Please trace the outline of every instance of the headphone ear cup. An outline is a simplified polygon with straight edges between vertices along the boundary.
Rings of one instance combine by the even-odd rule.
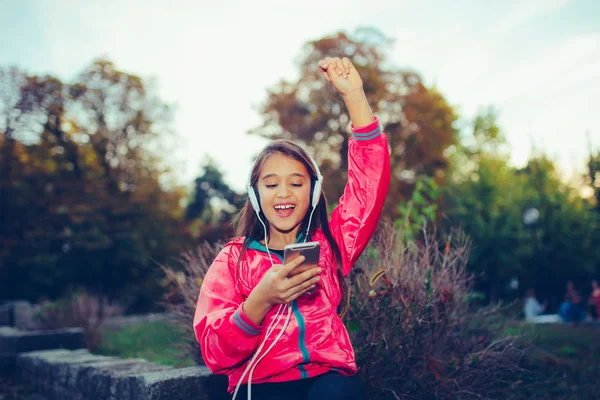
[[[248,190],[248,198],[250,201],[252,207],[258,214],[260,211],[260,203],[256,192],[253,186],[251,186]]]
[[[316,180],[312,189],[312,195],[311,204],[312,208],[316,208],[320,199],[321,191],[321,182],[317,180]]]

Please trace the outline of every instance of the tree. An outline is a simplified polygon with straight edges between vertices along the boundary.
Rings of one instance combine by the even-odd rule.
[[[480,112],[471,124],[472,130],[464,135],[452,158],[452,178],[444,192],[443,209],[450,225],[459,225],[471,239],[473,244],[469,262],[469,269],[477,274],[479,288],[488,294],[492,300],[506,296],[505,287],[510,278],[518,276],[522,288],[535,287],[540,297],[549,299],[556,305],[563,293],[565,282],[569,279],[583,282],[591,276],[598,258],[597,246],[592,234],[598,225],[588,202],[580,197],[576,189],[561,180],[552,162],[543,155],[532,157],[525,168],[518,169],[509,165],[509,155],[504,136],[496,121],[496,113],[492,108]],[[529,227],[524,223],[523,214],[527,208],[535,208],[539,213],[539,220]]]
[[[196,218],[200,218],[206,220],[222,220],[225,213],[225,219],[235,210],[235,206],[239,205],[241,199],[240,195],[236,193],[224,182],[223,175],[213,159],[209,157],[205,161],[203,167],[203,174],[195,179],[195,187],[192,199],[186,209],[186,218],[188,221]],[[223,203],[220,209],[216,210],[211,205],[212,199],[217,199]]]
[[[594,154],[591,150],[588,162],[588,174],[587,179],[594,192],[595,202],[595,207],[596,211],[600,213],[600,151],[598,151]]]
[[[588,162],[588,172],[587,181],[594,193],[594,203],[595,217],[597,222],[596,229],[594,233],[594,243],[600,244],[600,151],[593,152],[590,144],[590,154]],[[597,262],[594,273],[597,279],[600,278],[600,246],[596,246],[596,258]]]
[[[365,92],[374,111],[379,117],[389,138],[393,170],[393,178],[384,211],[385,216],[395,218],[398,214],[397,205],[410,197],[417,174],[435,177],[438,184],[443,184],[448,163],[445,150],[456,141],[456,131],[453,125],[456,117],[452,108],[435,88],[427,88],[415,72],[398,69],[386,60],[386,53],[393,41],[374,29],[360,29],[351,35],[342,32],[306,43],[299,61],[300,77],[296,82],[281,81],[269,90],[267,102],[260,108],[264,123],[249,133],[272,139],[281,138],[291,139],[302,144],[315,158],[327,183],[325,190],[329,199],[337,199],[341,194],[347,178],[348,127],[350,120],[342,100],[336,92],[328,88],[316,67],[318,60],[328,57],[350,57],[363,79]]]
[[[576,188],[562,181],[552,161],[542,154],[531,158],[525,168],[518,171],[524,188],[527,203],[539,210],[539,222],[533,232],[533,244],[530,240],[531,252],[522,259],[524,282],[530,286],[535,286],[540,295],[553,300],[555,304],[562,300],[567,280],[574,280],[584,292],[589,290],[589,283],[595,272],[600,259],[598,230],[600,226],[598,217],[589,201],[582,198]]]
[[[2,83],[8,90],[0,110],[8,123],[0,127],[3,169],[2,192],[6,194],[6,211],[9,221],[2,233],[0,272],[3,298],[23,297],[32,300],[59,297],[71,288],[81,287],[126,301],[139,310],[153,306],[161,289],[157,263],[175,254],[185,245],[182,202],[184,191],[175,185],[167,186],[162,183],[169,174],[155,148],[159,141],[171,134],[169,108],[156,97],[151,86],[138,77],[118,70],[109,61],[95,61],[72,85],[51,76],[30,76],[17,70],[1,70]]]
[[[191,230],[196,236],[197,241],[208,241],[213,243],[219,240],[225,240],[234,234],[231,221],[235,212],[242,207],[245,198],[231,189],[223,180],[223,175],[213,159],[209,157],[204,161],[203,172],[195,181],[195,186],[192,198],[186,209],[186,221],[191,224]]]
[[[456,174],[455,181],[450,183],[446,189],[444,210],[450,225],[460,226],[471,239],[473,243],[469,260],[469,269],[477,274],[479,289],[490,295],[492,299],[498,299],[502,294],[502,290],[509,278],[520,275],[522,271],[521,258],[525,249],[521,244],[525,243],[526,233],[520,217],[524,204],[522,188],[513,168],[509,167],[506,158],[487,154],[480,154],[475,166]]]
[[[452,163],[452,178],[443,193],[443,209],[447,218],[448,225],[461,227],[472,240],[473,244],[469,261],[469,269],[477,274],[479,289],[497,299],[503,286],[509,278],[520,272],[520,253],[521,249],[518,245],[525,234],[520,218],[521,212],[521,196],[514,171],[508,164],[509,156],[505,148],[506,141],[496,121],[497,115],[493,107],[481,110],[464,132],[451,157]]]

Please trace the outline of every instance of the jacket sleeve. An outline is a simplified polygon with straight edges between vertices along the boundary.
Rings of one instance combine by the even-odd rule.
[[[230,257],[230,253],[238,251],[228,244],[218,255],[207,272],[201,286],[193,323],[196,338],[200,345],[202,356],[207,367],[214,373],[225,373],[237,367],[250,357],[258,344],[262,327],[251,321],[243,311],[243,296],[237,291],[235,281],[235,270],[238,257]]]
[[[348,179],[343,193],[336,208],[333,210],[330,225],[333,236],[340,249],[344,276],[348,274],[352,266],[358,259],[370,240],[377,226],[390,183],[390,156],[386,134],[382,134],[377,116],[372,124],[361,128],[352,127],[352,136],[349,140],[348,157]]]

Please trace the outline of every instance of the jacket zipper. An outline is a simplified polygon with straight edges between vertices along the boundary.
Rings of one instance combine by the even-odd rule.
[[[299,334],[298,345],[302,355],[303,359],[303,363],[298,365],[301,375],[302,379],[308,378],[308,374],[303,364],[307,364],[310,362],[310,355],[305,343],[306,337],[306,328],[305,321],[302,314],[299,309],[296,300],[293,300],[292,305],[292,310],[297,321],[299,328]],[[266,248],[261,244],[253,240],[248,247],[254,249],[267,253]],[[275,256],[283,263],[282,257],[275,253],[270,253]]]

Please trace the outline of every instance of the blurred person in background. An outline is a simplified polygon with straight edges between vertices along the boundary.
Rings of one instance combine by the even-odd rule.
[[[591,313],[592,318],[598,320],[600,319],[600,286],[597,280],[591,281],[592,291],[590,295],[589,302]]]
[[[579,293],[575,287],[574,283],[571,281],[567,281],[567,287],[563,302],[560,306],[560,315],[564,322],[571,323],[569,322],[574,322],[574,323],[582,321],[586,319],[586,313],[582,306],[582,297]]]
[[[524,308],[525,320],[531,322],[535,322],[537,317],[543,313],[546,309],[547,305],[547,300],[542,304],[537,300],[534,289],[529,289],[527,292],[524,303]]]

